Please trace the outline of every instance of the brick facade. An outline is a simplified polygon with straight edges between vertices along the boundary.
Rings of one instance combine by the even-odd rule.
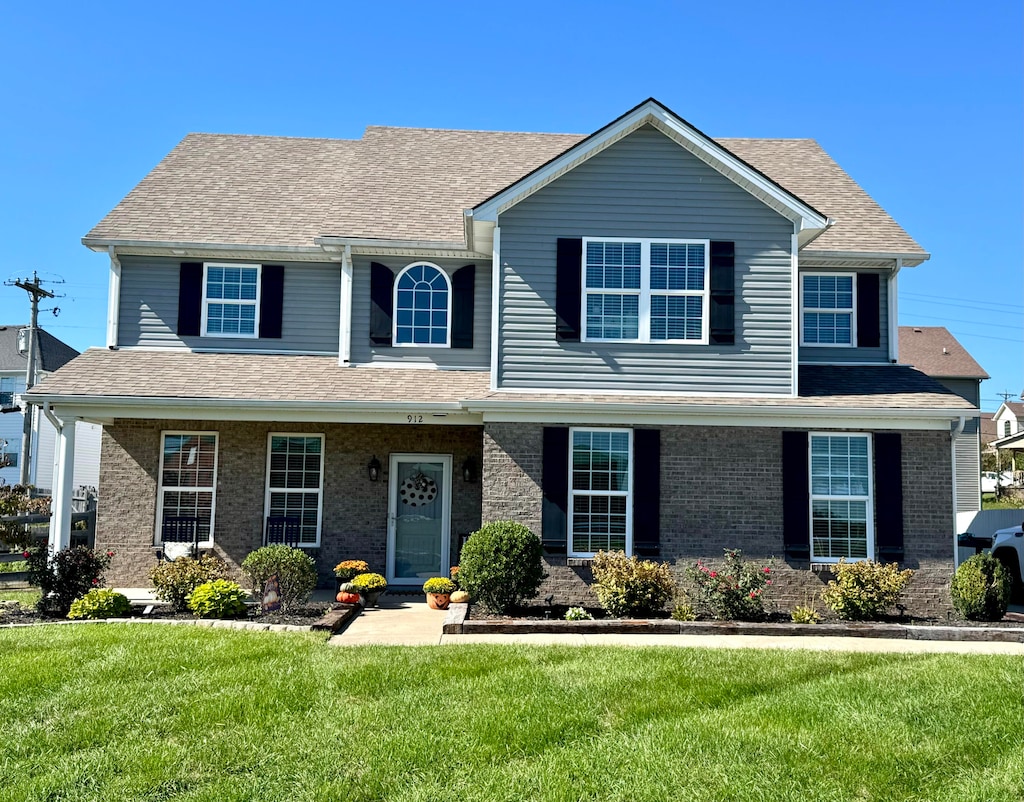
[[[740,548],[750,559],[771,560],[775,568],[774,602],[783,610],[815,599],[831,574],[812,572],[808,563],[784,561],[782,518],[782,441],[780,429],[666,426],[661,429],[661,559],[674,563],[678,572],[701,558],[710,563],[720,559],[724,548]],[[905,597],[907,609],[916,614],[941,615],[949,608],[948,587],[953,564],[950,436],[945,432],[909,431],[902,433],[905,565],[918,572]],[[484,426],[483,521],[513,518],[541,533],[542,424],[495,423]],[[546,557],[549,576],[539,595],[553,594],[559,603],[594,606],[596,601],[587,584],[592,578],[587,566],[569,566],[565,557]]]
[[[395,453],[452,454],[453,476],[451,515],[452,549],[454,555],[458,535],[474,531],[480,524],[481,482],[464,482],[460,468],[468,456],[481,465],[481,427],[330,424],[305,426],[259,422],[118,420],[104,427],[100,479],[100,502],[97,513],[97,547],[116,552],[106,578],[112,585],[149,587],[148,571],[156,562],[153,548],[161,435],[163,431],[207,431],[219,433],[214,548],[237,573],[239,564],[250,551],[261,546],[263,526],[267,438],[269,432],[324,434],[323,522],[320,548],[313,550],[322,582],[329,582],[333,566],[342,559],[365,559],[374,570],[384,573],[388,510],[388,454]],[[366,465],[375,455],[383,466],[381,481],[370,482]]]

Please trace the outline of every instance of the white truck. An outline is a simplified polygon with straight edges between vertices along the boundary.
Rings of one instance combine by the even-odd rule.
[[[996,558],[1000,560],[1011,576],[1013,581],[1012,600],[1016,603],[1020,603],[1024,594],[1024,585],[1021,580],[1024,575],[1024,524],[997,530],[992,539],[991,552]]]

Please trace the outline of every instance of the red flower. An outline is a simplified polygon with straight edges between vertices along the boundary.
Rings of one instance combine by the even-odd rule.
[[[766,580],[766,585],[770,585],[772,584],[772,580]]]
[[[710,577],[713,578],[717,577],[717,572],[713,571],[710,571],[709,574]]]
[[[107,551],[107,556],[109,557],[113,557],[115,553],[116,552],[111,551]]]
[[[756,591],[751,591],[749,595],[750,598],[752,599],[756,597]]]
[[[769,574],[771,571],[771,569],[767,566],[763,568],[765,574]]]
[[[29,551],[24,551],[22,554],[23,558],[27,559],[28,558],[31,556]]]
[[[93,585],[97,585],[98,584],[98,580],[97,578],[93,578],[92,583]]]

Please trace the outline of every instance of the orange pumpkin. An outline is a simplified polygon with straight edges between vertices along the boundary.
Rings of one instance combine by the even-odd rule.
[[[338,602],[350,604],[358,604],[360,600],[360,596],[358,593],[346,591],[342,591],[337,594],[336,599]]]

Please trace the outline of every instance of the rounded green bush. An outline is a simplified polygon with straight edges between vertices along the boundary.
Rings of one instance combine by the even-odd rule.
[[[241,564],[241,568],[250,580],[253,593],[261,598],[267,581],[271,576],[277,575],[282,609],[287,610],[294,605],[303,604],[308,600],[316,586],[317,580],[316,564],[304,550],[284,545],[270,545],[258,549],[250,553]]]
[[[93,588],[82,597],[73,601],[67,617],[72,620],[118,618],[126,616],[130,610],[130,604],[127,597],[111,589],[103,588]]]
[[[214,580],[227,578],[227,565],[222,559],[212,554],[203,554],[197,559],[189,557],[180,557],[172,562],[160,562],[150,570],[149,577],[155,588],[154,594],[158,599],[170,603],[177,612],[186,610],[190,594],[200,585]]]
[[[196,616],[203,618],[234,618],[245,614],[246,610],[245,598],[246,594],[237,583],[227,580],[219,579],[198,586],[189,597],[188,606]]]
[[[960,566],[952,578],[950,590],[952,603],[956,611],[966,619],[984,621],[998,621],[1006,614],[1010,598],[1012,583],[1010,574],[998,559],[987,553],[973,555]]]
[[[510,521],[498,521],[486,524],[468,538],[462,550],[458,575],[459,583],[476,600],[495,612],[504,613],[536,594],[545,576],[542,563],[542,547],[540,539],[524,525]]]

